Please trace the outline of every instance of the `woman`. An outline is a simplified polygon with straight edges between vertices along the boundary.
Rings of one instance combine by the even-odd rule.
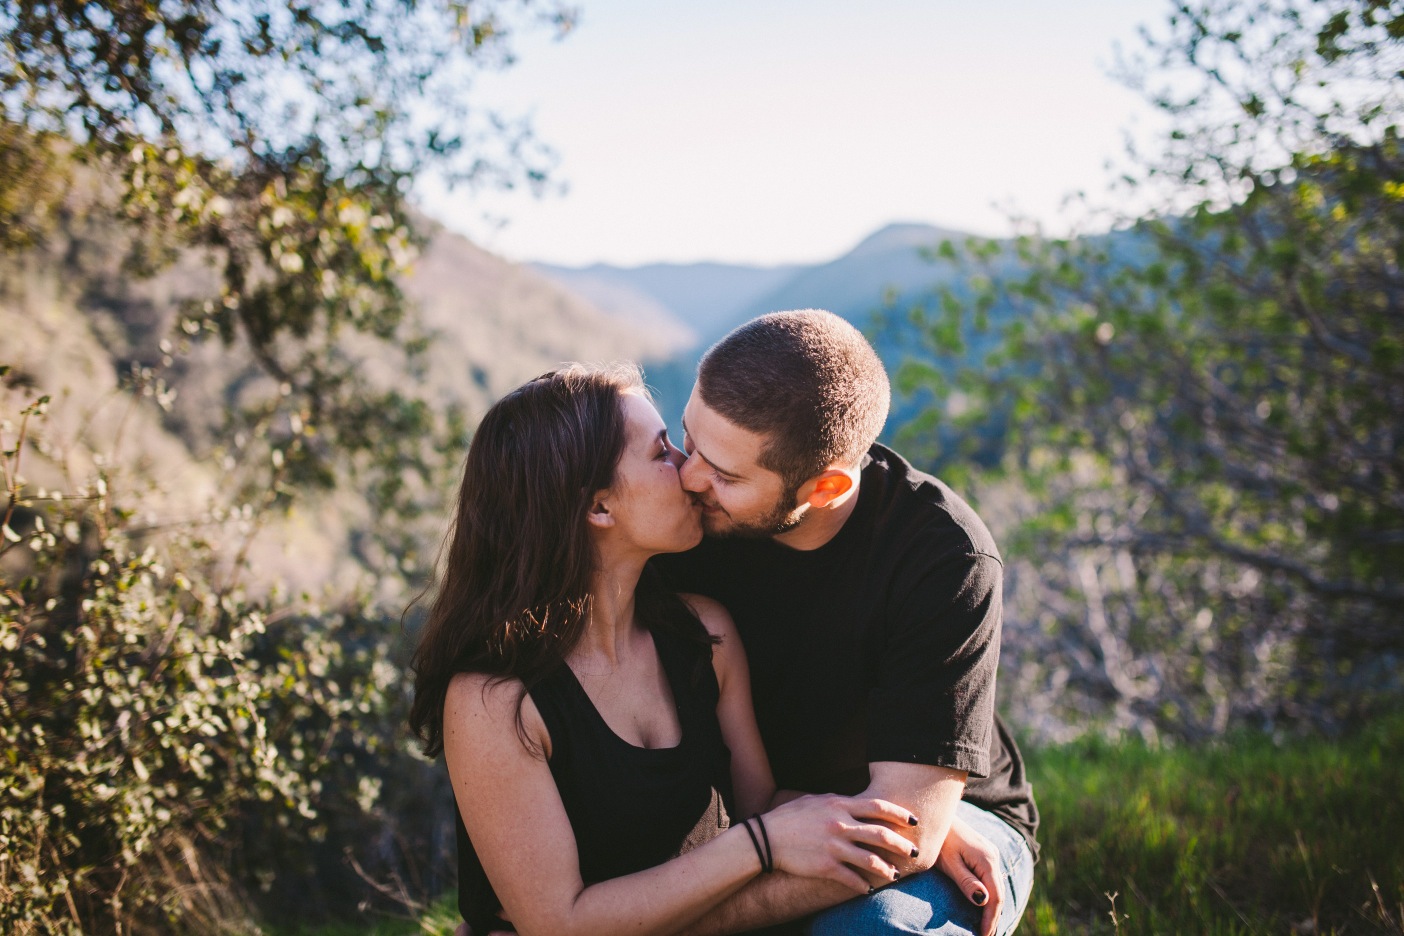
[[[677,480],[683,456],[671,443],[634,367],[595,370],[572,366],[532,380],[496,403],[479,425],[468,455],[444,574],[415,657],[416,689],[411,724],[431,755],[443,750],[469,843],[463,861],[470,881],[460,899],[466,920],[478,936],[509,922],[522,934],[670,933],[694,921],[769,868],[842,882],[861,894],[898,874],[880,854],[907,855],[912,845],[880,822],[905,828],[916,817],[890,802],[806,796],[739,823],[729,818],[765,811],[775,790],[751,709],[746,661],[728,616],[714,601],[669,593],[645,571],[649,556],[691,548],[701,537],[700,512]]]

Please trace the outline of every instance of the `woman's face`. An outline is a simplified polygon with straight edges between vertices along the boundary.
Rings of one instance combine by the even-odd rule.
[[[696,545],[702,537],[701,508],[681,486],[678,470],[686,456],[668,440],[664,421],[649,401],[638,393],[624,393],[620,399],[626,422],[626,440],[607,499],[616,538],[649,554],[684,551]]]

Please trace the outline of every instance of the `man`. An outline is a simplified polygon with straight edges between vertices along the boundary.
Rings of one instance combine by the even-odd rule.
[[[889,385],[881,361],[856,329],[832,313],[810,310],[766,315],[734,330],[705,354],[684,417],[686,460],[680,478],[704,507],[705,542],[689,553],[655,559],[675,587],[715,597],[731,611],[749,657],[757,718],[781,791],[861,793],[898,802],[920,816],[917,854],[897,884],[824,911],[806,924],[811,935],[934,932],[1009,933],[1017,923],[1031,888],[1037,814],[1018,750],[994,713],[994,685],[1000,644],[1002,564],[992,538],[974,511],[944,485],[875,442],[888,413]],[[697,934],[737,932],[802,917],[848,896],[825,883],[770,875],[756,880],[700,922]]]

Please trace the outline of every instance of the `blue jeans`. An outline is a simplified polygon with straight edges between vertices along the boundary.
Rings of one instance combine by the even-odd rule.
[[[935,868],[884,888],[871,895],[859,897],[822,912],[808,922],[807,936],[885,936],[889,934],[938,934],[944,936],[978,933],[983,909],[975,905],[944,875]],[[996,932],[1001,936],[1013,933],[1026,906],[1032,888],[1033,857],[1022,837],[1000,818],[963,801],[957,807],[958,815],[993,843],[1001,858],[1005,898]]]

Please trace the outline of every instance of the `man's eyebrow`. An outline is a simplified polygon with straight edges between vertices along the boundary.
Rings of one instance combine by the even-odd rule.
[[[740,480],[743,476],[727,470],[718,465],[709,458],[698,449],[694,440],[693,442],[694,446],[693,453],[699,457],[721,475]],[[690,437],[684,416],[681,420],[683,429],[685,435]]]

